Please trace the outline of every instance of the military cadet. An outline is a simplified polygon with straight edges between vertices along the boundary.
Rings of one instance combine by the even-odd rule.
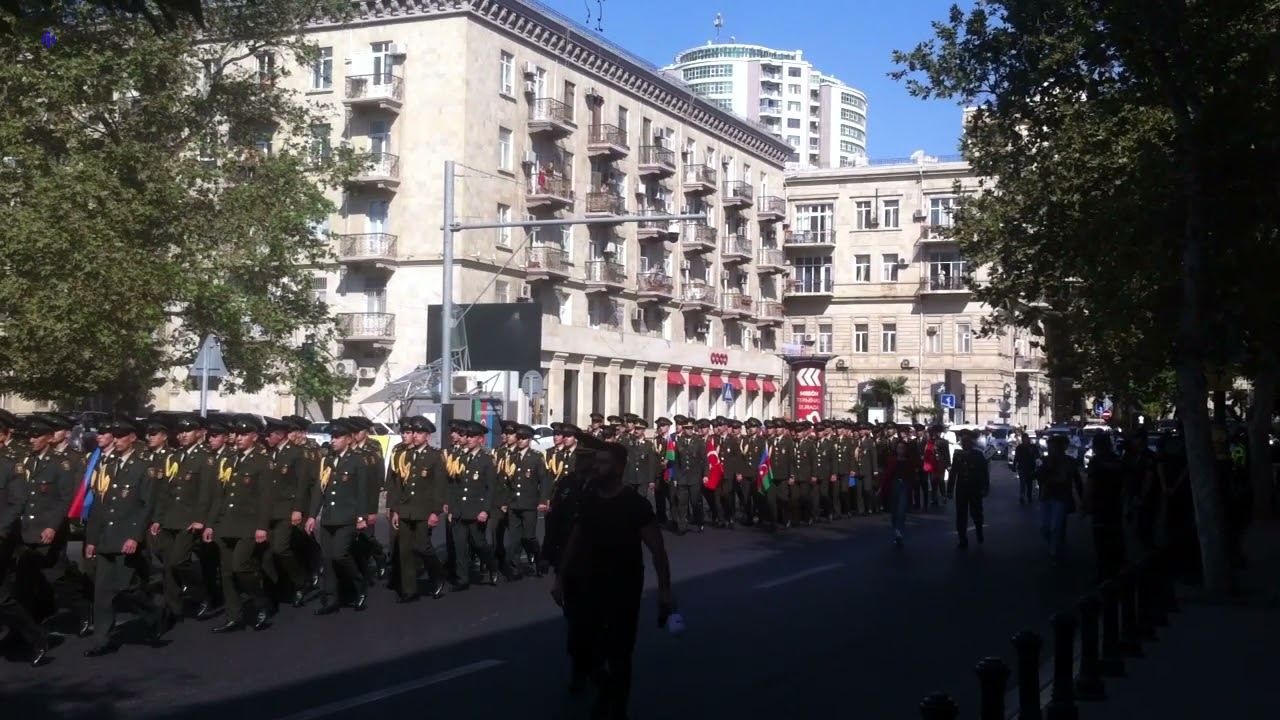
[[[535,573],[539,565],[540,555],[537,539],[537,524],[539,512],[547,512],[550,493],[550,485],[547,479],[545,460],[541,453],[531,447],[534,432],[532,427],[520,424],[516,429],[517,446],[507,455],[505,462],[511,465],[510,483],[507,490],[505,504],[501,509],[507,517],[507,529],[506,572],[518,580],[526,571],[515,563],[522,549],[531,561],[529,566]]]
[[[722,464],[723,476],[715,491],[719,512],[720,526],[733,529],[735,522],[735,496],[738,476],[742,473],[741,449],[739,443],[741,432],[741,422],[718,417],[719,425],[716,441],[717,450]]]
[[[755,418],[750,418],[742,424],[744,433],[740,436],[738,452],[741,478],[737,484],[738,501],[743,513],[745,524],[754,525],[758,518],[763,521],[766,515],[761,511],[759,499],[759,462],[764,453],[764,440],[759,433],[761,422]]]
[[[389,512],[392,492],[401,485],[409,469],[413,445],[409,438],[410,432],[405,428],[412,418],[406,415],[398,420],[397,425],[401,433],[401,440],[390,448],[384,482],[384,489],[387,494],[387,507]],[[390,534],[389,569],[387,576],[387,588],[398,591],[401,583],[399,572],[401,561],[399,554],[398,532],[397,528],[392,528]]]
[[[462,458],[466,450],[465,432],[470,421],[454,417],[449,424],[449,440],[448,445],[442,452],[445,463],[447,477],[451,478],[461,473]],[[445,526],[446,558],[445,565],[449,580],[454,583],[459,582],[462,574],[459,570],[457,563],[457,554],[452,529],[452,525],[446,511],[445,518]],[[448,496],[446,490],[446,501]]]
[[[546,518],[540,570],[545,573],[550,567],[555,567],[558,573],[560,554],[568,539],[578,513],[578,503],[581,498],[585,476],[576,471],[579,460],[577,449],[579,435],[588,434],[569,423],[552,424],[553,431],[560,441],[559,448],[553,452],[555,458],[548,458],[548,479],[551,483],[550,500]]]
[[[31,666],[40,666],[46,663],[49,648],[47,634],[30,614],[17,597],[17,574],[12,567],[22,543],[20,517],[27,498],[25,467],[15,453],[9,453],[5,447],[18,423],[18,418],[8,411],[0,410],[0,626],[7,626],[11,634],[24,640],[30,653]]]
[[[53,450],[66,455],[72,464],[72,470],[79,479],[83,470],[83,462],[79,448],[73,447],[70,442],[71,432],[77,422],[75,418],[65,413],[43,412],[34,415],[55,429],[53,440]]]
[[[268,546],[262,556],[262,573],[280,593],[282,573],[289,584],[288,592],[291,604],[300,608],[304,603],[309,580],[294,550],[295,533],[301,530],[305,511],[309,506],[313,479],[308,467],[313,461],[304,448],[292,444],[288,438],[293,425],[280,419],[266,418],[264,443],[271,470],[271,515]]]
[[[175,620],[183,616],[182,589],[189,584],[196,588],[201,603],[199,612],[208,613],[210,609],[209,594],[212,590],[191,575],[191,557],[212,512],[217,489],[217,470],[212,455],[198,440],[206,422],[198,414],[188,414],[179,418],[175,426],[180,450],[172,456],[177,469],[171,478],[152,478],[155,485],[155,505],[149,529],[150,543],[162,565],[162,585],[168,610]]]
[[[66,516],[79,486],[72,459],[53,448],[56,429],[38,417],[27,422],[28,448],[23,460],[27,494],[20,517],[22,546],[15,567],[17,586],[24,592],[23,600],[36,619],[41,620],[53,611],[53,584],[62,582],[67,570],[66,547],[69,526]],[[89,608],[82,608],[82,625],[88,625]]]
[[[855,488],[855,500],[857,509],[865,515],[879,512],[879,454],[876,441],[869,424],[862,423],[857,426],[857,437],[855,449],[854,471],[857,476],[857,484]]]
[[[347,421],[356,431],[353,437],[354,449],[358,451],[365,457],[369,470],[366,491],[369,495],[366,501],[366,520],[365,527],[361,528],[356,537],[356,553],[357,565],[367,573],[371,562],[373,567],[371,581],[373,577],[381,578],[385,576],[387,569],[387,558],[385,550],[376,536],[375,529],[378,514],[379,502],[385,479],[385,462],[381,444],[369,435],[369,431],[373,429],[373,421],[363,417],[348,417]]]
[[[238,415],[233,421],[231,427],[235,449],[234,460],[228,465],[229,474],[220,485],[211,527],[206,526],[202,536],[206,543],[218,543],[221,576],[227,619],[223,625],[213,628],[215,634],[241,630],[245,625],[241,591],[249,596],[254,612],[252,626],[256,631],[268,628],[269,611],[261,573],[261,558],[267,547],[272,507],[273,473],[269,459],[258,443],[264,428],[258,419],[251,415]]]
[[[832,439],[832,472],[834,479],[830,482],[828,501],[831,507],[832,519],[840,519],[852,511],[849,495],[852,488],[849,483],[853,470],[854,446],[851,436],[851,426],[847,421],[839,420],[834,423],[835,429]]]
[[[648,424],[643,420],[633,415],[630,419],[630,432],[623,435],[624,441],[620,443],[626,448],[627,452],[623,478],[624,484],[632,488],[642,497],[649,497],[654,475],[654,469],[656,461],[654,447],[644,436]]]
[[[325,453],[316,441],[307,435],[311,423],[306,417],[291,415],[281,419],[290,425],[288,443],[302,451],[305,461],[300,464],[298,471],[307,476],[300,479],[303,487],[307,488],[308,495],[302,506],[305,510],[311,506],[311,493],[316,491],[321,458]],[[310,590],[318,590],[320,581],[319,573],[323,563],[318,544],[314,536],[303,532],[293,532],[299,557],[299,561],[310,573],[309,584]]]
[[[989,492],[990,481],[988,461],[982,451],[976,448],[974,433],[968,429],[960,432],[961,447],[955,454],[947,484],[947,497],[955,499],[956,521],[959,549],[968,547],[967,532],[969,518],[972,517],[978,544],[984,544],[983,518],[983,499]]]
[[[0,455],[20,463],[25,456],[27,450],[24,444],[15,438],[15,432],[21,424],[19,418],[11,412],[0,408]]]
[[[421,416],[412,416],[400,425],[409,443],[407,468],[388,483],[388,519],[396,534],[398,558],[401,566],[398,572],[399,586],[398,603],[410,602],[418,598],[418,559],[422,560],[431,583],[430,595],[437,599],[443,596],[446,586],[445,570],[435,551],[432,538],[434,529],[443,523],[448,478],[443,455],[428,442],[437,429],[430,420]]]
[[[678,417],[682,422],[679,435],[675,444],[675,480],[673,509],[677,533],[682,535],[688,532],[691,511],[695,528],[700,532],[704,530],[701,491],[707,478],[707,454],[705,433],[711,427],[707,420],[700,421],[703,434],[694,434],[694,421],[690,418]]]
[[[648,496],[655,508],[655,513],[660,527],[666,527],[669,521],[668,512],[668,506],[670,495],[670,488],[667,479],[667,455],[671,434],[672,420],[661,416],[655,422],[655,434],[651,442],[654,455],[654,473],[650,483]]]
[[[136,445],[139,430],[137,424],[126,419],[115,420],[112,434],[115,438],[115,451],[94,489],[95,505],[87,523],[84,549],[86,557],[94,559],[94,646],[84,652],[86,657],[98,657],[115,651],[118,646],[111,638],[115,617],[115,603],[122,603],[147,619],[154,642],[168,629],[168,607],[152,600],[142,579],[141,568],[148,563],[145,553],[140,552],[150,517],[155,490],[152,485],[165,479],[156,477],[151,461]]]
[[[315,491],[311,493],[311,505],[304,529],[317,537],[326,567],[322,574],[323,600],[315,615],[328,615],[340,610],[340,580],[345,580],[353,586],[355,597],[351,605],[356,611],[363,611],[367,605],[367,584],[365,574],[357,565],[354,552],[357,532],[365,528],[367,522],[369,462],[366,455],[353,447],[358,439],[355,426],[344,419],[336,419],[330,425],[331,451],[321,462]]]
[[[446,509],[450,517],[455,546],[458,553],[460,579],[456,589],[465,590],[470,586],[469,563],[462,561],[468,551],[480,559],[483,584],[497,585],[498,567],[485,533],[481,525],[487,521],[491,510],[495,509],[492,504],[493,493],[496,483],[496,473],[491,455],[482,448],[489,429],[479,422],[470,422],[466,429],[467,450],[461,457],[460,472],[449,479],[448,503]]]
[[[598,437],[602,428],[604,427],[605,417],[601,413],[595,412],[589,413],[589,426],[586,430],[589,434]]]
[[[796,439],[795,459],[793,471],[795,482],[791,487],[790,508],[791,521],[795,523],[804,522],[812,526],[814,519],[812,514],[805,515],[809,508],[817,485],[816,469],[817,453],[817,444],[812,425],[809,421],[801,421],[792,424],[792,429]]]
[[[510,420],[502,420],[499,425],[500,445],[492,451],[497,480],[494,490],[493,504],[497,508],[505,508],[509,503],[514,471],[514,463],[508,461],[517,448],[516,431],[518,424]],[[508,518],[505,510],[500,510],[496,515],[494,525],[494,542],[495,556],[503,573],[510,580],[515,575],[508,567],[509,562],[514,562],[514,558],[508,559],[506,555],[506,534],[508,530]]]

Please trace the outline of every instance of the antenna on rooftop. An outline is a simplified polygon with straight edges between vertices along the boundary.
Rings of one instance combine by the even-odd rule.
[[[717,13],[714,19],[714,26],[716,30],[716,43],[719,43],[720,37],[720,32],[723,26],[723,18],[721,14]]]

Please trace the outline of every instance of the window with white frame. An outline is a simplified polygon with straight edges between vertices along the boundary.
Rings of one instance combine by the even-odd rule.
[[[795,233],[810,235],[807,239],[812,242],[830,242],[832,237],[833,221],[833,205],[829,203],[821,204],[796,204],[796,220]]]
[[[502,304],[511,302],[510,293],[510,282],[503,280],[494,280],[494,302]]]
[[[897,330],[896,323],[884,323],[882,326],[882,332],[881,353],[893,353],[897,351]]]
[[[683,69],[683,79],[687,81],[713,77],[731,77],[733,74],[733,65],[706,65]]]
[[[859,283],[867,283],[871,282],[871,255],[867,254],[859,254],[854,256],[854,282]]]
[[[973,331],[971,323],[965,322],[956,324],[956,354],[967,354],[972,352]]]
[[[332,86],[333,62],[333,47],[320,47],[317,52],[317,56],[312,65],[311,90],[330,90]]]
[[[840,151],[844,153],[849,153],[851,154],[857,152],[857,146],[853,142],[845,141],[840,141]]]
[[[513,157],[514,153],[513,144],[513,134],[510,129],[499,127],[499,151],[498,166],[500,170],[511,171],[513,167]]]
[[[802,93],[802,86],[799,84],[788,84],[788,93],[793,95]]]
[[[502,227],[497,229],[497,233],[496,242],[499,247],[510,248],[512,243],[512,227]],[[511,206],[503,204],[497,204],[497,218],[499,223],[510,223],[512,216]]]
[[[818,325],[817,348],[817,352],[821,354],[831,354],[833,351],[833,326],[829,323],[822,323]]]
[[[857,200],[855,203],[854,221],[855,219],[855,229],[860,230],[865,230],[870,229],[874,226],[875,222],[873,205],[871,200]]]
[[[926,344],[926,352],[932,354],[938,354],[942,352],[942,332],[940,324],[929,324],[926,329],[925,346]]]
[[[805,341],[806,331],[806,325],[801,323],[792,324],[792,336],[791,340],[792,344],[801,344]]]
[[[794,258],[792,268],[791,285],[797,292],[806,293],[832,292],[831,265],[832,260],[831,255],[825,256],[803,257]]]
[[[787,143],[794,148],[799,148],[801,143],[801,139],[799,136],[791,135],[786,138]]]
[[[313,299],[318,302],[327,303],[328,297],[328,277],[324,275],[313,275],[311,279],[311,292]]]
[[[275,57],[274,53],[268,52],[264,52],[257,55],[257,79],[260,84],[268,84],[274,82],[275,76]]]
[[[787,101],[787,111],[789,112],[798,113],[802,111],[801,103],[797,101]]]
[[[931,226],[938,227],[950,227],[953,223],[953,216],[955,205],[955,198],[951,197],[935,197],[930,199],[929,222]]]
[[[789,129],[799,129],[801,126],[801,120],[796,118],[788,118],[786,122]]]
[[[900,200],[896,199],[888,199],[882,201],[882,210],[881,227],[885,229],[898,229],[900,226]]]
[[[513,54],[503,51],[500,55],[500,93],[510,96],[514,94],[515,59]]]
[[[869,353],[869,324],[854,324],[853,339],[853,353],[864,354]]]
[[[899,278],[899,255],[895,253],[887,253],[882,255],[882,269],[881,278],[882,282],[898,282]]]
[[[802,68],[798,66],[789,66],[788,69],[788,76],[791,77],[797,77],[797,78],[802,76]]]

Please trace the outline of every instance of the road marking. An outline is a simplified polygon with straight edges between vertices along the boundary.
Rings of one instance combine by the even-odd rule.
[[[277,720],[315,720],[408,692],[444,682],[483,670],[503,665],[505,661],[488,659],[455,668],[428,677],[324,705],[287,716]]]
[[[775,587],[800,579],[823,572],[841,567],[840,563],[834,563],[815,567],[790,575],[764,583],[756,585],[754,589],[769,589]]]

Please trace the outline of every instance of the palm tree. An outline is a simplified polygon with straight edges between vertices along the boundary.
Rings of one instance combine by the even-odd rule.
[[[918,424],[922,416],[929,420],[924,424],[930,424],[939,419],[939,408],[927,405],[913,405],[904,407],[903,406],[902,411],[910,416],[913,424]]]
[[[879,377],[869,381],[869,394],[874,401],[887,409],[887,419],[892,422],[896,419],[895,407],[897,399],[908,394],[908,378],[903,375],[892,378]]]

